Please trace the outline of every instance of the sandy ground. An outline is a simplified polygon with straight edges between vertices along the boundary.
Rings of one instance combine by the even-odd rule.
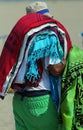
[[[47,3],[50,8],[51,12],[54,16],[57,19],[63,23],[67,29],[71,37],[73,44],[77,44],[79,47],[83,48],[82,43],[82,36],[81,38],[80,34],[83,30],[83,14],[82,16],[83,10],[83,1],[79,1],[79,0],[75,2],[71,1],[70,2],[66,2],[66,0],[58,2],[58,0],[57,1],[57,2],[53,0],[49,0]],[[23,15],[25,14],[25,8],[26,6],[30,1],[27,0],[27,2],[0,2],[0,53],[2,49],[4,44],[5,36],[6,35],[8,35],[11,30],[11,29],[19,18]],[[9,94],[5,97],[4,101],[0,101],[0,130],[15,130],[14,125],[14,121],[12,109],[12,100],[13,94]]]
[[[0,99],[0,130],[15,130],[14,118],[13,115],[12,104],[12,100],[13,94],[8,94],[2,102]]]

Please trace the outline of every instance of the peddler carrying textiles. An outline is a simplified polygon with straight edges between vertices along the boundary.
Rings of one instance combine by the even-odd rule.
[[[47,7],[46,3],[42,2],[34,2],[34,3],[28,6],[27,6],[26,10],[27,14],[20,18],[15,25],[11,31],[4,45],[0,59],[0,98],[4,99],[4,98],[8,91],[11,86],[15,91],[13,99],[13,109],[15,120],[16,130],[50,130],[54,130],[58,128],[58,114],[60,106],[60,86],[61,76],[65,67],[66,63],[66,59],[70,50],[72,47],[70,37],[66,29],[60,22],[56,20],[51,16]]]

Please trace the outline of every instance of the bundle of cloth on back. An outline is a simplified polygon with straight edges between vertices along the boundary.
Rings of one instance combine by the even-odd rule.
[[[69,130],[83,130],[83,50],[81,50],[78,46],[74,45],[69,54],[67,62],[66,67],[62,76],[62,95],[61,108],[61,112],[63,124],[64,128],[62,129]]]
[[[20,87],[12,85],[20,67],[23,61],[26,49],[26,47],[28,51],[27,54],[28,54],[27,61],[28,65],[27,66],[27,71],[25,77],[25,81],[27,82],[27,86],[32,86],[36,87],[41,78],[43,70],[42,64],[41,62],[41,58],[45,57],[50,55],[51,57],[55,56],[55,60],[57,56],[56,48],[55,50],[54,48],[61,46],[59,52],[59,56],[62,61],[62,57],[66,58],[67,55],[72,47],[72,45],[69,34],[68,33],[64,26],[58,21],[52,18],[53,17],[46,16],[46,15],[50,15],[49,11],[47,8],[43,8],[41,4],[41,9],[37,8],[37,7],[39,3],[37,3],[35,8],[37,13],[33,13],[34,11],[34,9],[32,9],[33,5],[29,7],[26,8],[27,13],[30,12],[31,9],[32,13],[25,15],[19,19],[11,31],[7,39],[3,48],[2,53],[0,59],[0,69],[1,67],[0,76],[0,95],[3,99],[7,93],[9,88],[12,86],[15,88],[13,89],[19,89]],[[44,45],[41,41],[38,40],[43,39],[44,39],[44,36],[47,36],[47,42],[46,41]],[[50,37],[53,36],[53,40],[51,45],[50,43],[48,37]],[[37,43],[35,45],[35,37],[37,33],[38,35],[38,36],[36,40]],[[55,44],[56,41],[60,43],[59,44]],[[33,50],[33,53],[30,53],[30,50]],[[40,10],[41,12],[42,14],[40,14]],[[47,14],[45,15],[41,15],[43,14]],[[41,33],[40,35],[40,31],[42,31]],[[40,46],[36,46],[39,45],[40,43]],[[26,86],[25,82],[24,85]],[[46,32],[43,31],[46,30]],[[62,51],[63,49],[63,53]],[[6,57],[5,55],[6,53]]]
[[[58,124],[59,126],[58,119],[58,114],[60,106],[61,91],[60,83],[61,85],[61,75],[64,69],[66,61],[65,59],[67,58],[69,52],[72,47],[72,45],[69,34],[68,33],[64,26],[58,21],[52,18],[50,14],[46,4],[43,2],[36,2],[33,4],[29,5],[26,9],[27,15],[25,15],[19,19],[11,31],[4,45],[0,59],[0,69],[1,67],[0,76],[0,98],[4,99],[5,95],[7,94],[10,87],[14,88],[13,106],[13,110],[15,122],[16,130],[26,130],[24,129],[35,130],[53,130],[58,129]],[[56,65],[59,65],[60,70],[58,74],[60,74],[60,78],[58,75],[56,78],[57,71],[53,71],[50,70],[50,65],[52,65],[52,69],[54,66],[54,70]],[[54,75],[51,73],[54,72]]]

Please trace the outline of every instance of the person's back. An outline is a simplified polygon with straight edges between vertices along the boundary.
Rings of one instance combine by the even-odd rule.
[[[58,129],[58,114],[59,106],[55,103],[59,102],[60,98],[60,84],[61,76],[64,70],[66,62],[66,58],[72,46],[70,38],[68,33],[64,26],[58,21],[52,18],[50,14],[46,4],[43,2],[36,2],[26,7],[27,15],[23,16],[16,24],[12,30],[7,40],[2,53],[1,58],[1,63],[5,63],[3,66],[2,71],[4,71],[4,76],[3,76],[1,71],[0,77],[2,78],[1,87],[1,92],[0,94],[3,99],[5,95],[6,94],[9,87],[11,86],[15,91],[15,93],[13,99],[13,110],[15,119],[16,129],[17,130],[29,130],[27,129],[34,130],[48,130],[52,129],[53,130]],[[51,87],[56,87],[53,92]],[[5,57],[4,59],[5,53],[7,57]],[[57,80],[56,77],[60,77]],[[55,79],[56,83],[55,85]],[[53,94],[54,96],[51,95]]]

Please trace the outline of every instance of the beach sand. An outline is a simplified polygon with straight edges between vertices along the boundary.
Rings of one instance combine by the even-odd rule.
[[[13,94],[11,93],[7,95],[4,100],[1,101],[0,99],[0,130],[15,130],[14,118],[13,115],[12,104],[12,100]]]
[[[54,16],[54,18],[55,18],[61,22],[67,29],[69,33],[73,44],[75,44],[82,48],[83,48],[82,43],[82,36],[81,38],[80,34],[83,30],[83,14],[82,16],[83,10],[83,1],[79,1],[79,0],[75,2],[73,1],[67,1],[69,2],[64,1],[60,1],[56,0],[57,1],[52,0],[48,0],[50,1],[47,1],[48,7],[50,8],[51,12]],[[12,28],[15,24],[19,18],[25,14],[25,8],[28,3],[30,3],[31,2],[27,0],[27,2],[0,2],[0,54],[1,52],[4,44],[5,38],[5,36],[9,34]],[[4,101],[0,101],[0,130],[15,130],[14,123],[13,113],[12,106],[12,100],[13,94],[9,94],[5,97]]]

